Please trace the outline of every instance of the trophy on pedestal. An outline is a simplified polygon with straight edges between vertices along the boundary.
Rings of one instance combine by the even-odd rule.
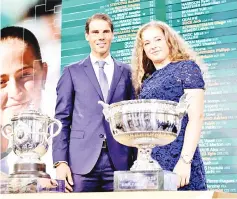
[[[34,110],[32,103],[29,108],[18,114],[14,115],[11,119],[11,123],[3,126],[2,131],[3,136],[7,138],[12,144],[12,149],[15,154],[19,157],[16,163],[14,164],[13,173],[9,175],[8,185],[12,190],[12,192],[22,186],[22,184],[31,185],[40,182],[46,182],[46,179],[50,179],[50,175],[46,173],[46,164],[39,159],[47,152],[49,145],[49,140],[59,134],[61,130],[62,126],[61,122],[58,120],[47,116],[38,111]],[[59,127],[55,133],[51,133],[49,126],[56,124]]]
[[[107,121],[109,122],[112,134],[115,140],[124,145],[138,148],[138,154],[137,159],[129,171],[114,171],[114,191],[139,190],[177,190],[177,175],[168,171],[163,171],[161,167],[156,160],[152,159],[151,154],[152,150],[156,145],[161,146],[166,145],[174,141],[177,137],[180,131],[182,119],[188,107],[187,98],[186,94],[180,98],[180,103],[170,101],[151,99],[144,99],[123,101],[109,105],[101,101],[98,102],[103,106],[103,112]]]

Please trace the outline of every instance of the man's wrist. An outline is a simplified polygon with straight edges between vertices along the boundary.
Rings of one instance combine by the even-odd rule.
[[[53,167],[56,168],[62,163],[64,163],[69,164],[65,161],[58,161],[54,163]]]

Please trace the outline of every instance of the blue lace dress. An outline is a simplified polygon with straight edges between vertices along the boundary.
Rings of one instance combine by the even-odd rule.
[[[145,80],[142,85],[141,90],[139,97],[141,99],[152,99],[169,100],[173,101],[178,102],[180,97],[184,94],[184,89],[192,89],[199,88],[204,89],[205,84],[200,70],[196,63],[192,61],[179,61],[181,62],[171,63],[163,68],[155,71],[152,75]],[[152,152],[152,157],[157,160],[163,169],[166,170],[173,171],[174,168],[179,159],[181,152],[184,140],[185,131],[188,121],[188,116],[186,115],[183,119],[180,133],[177,139],[173,142],[165,146],[155,147]],[[180,190],[207,190],[206,182],[205,173],[203,162],[201,158],[199,149],[197,146],[193,159],[191,167],[191,171],[190,182],[189,184],[179,189]]]

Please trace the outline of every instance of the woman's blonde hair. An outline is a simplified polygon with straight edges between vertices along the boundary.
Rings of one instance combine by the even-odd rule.
[[[156,27],[160,29],[163,33],[165,37],[168,47],[169,47],[170,57],[171,62],[174,62],[186,60],[192,60],[198,64],[200,66],[202,65],[202,61],[183,38],[172,28],[165,23],[160,21],[152,21],[146,24],[145,24],[138,30],[135,41],[134,46],[131,63],[132,65],[132,77],[133,85],[135,89],[136,96],[138,96],[139,95],[141,86],[143,79],[152,74],[155,70],[154,64],[152,62],[146,55],[143,48],[142,37],[142,33],[147,29],[150,27]]]

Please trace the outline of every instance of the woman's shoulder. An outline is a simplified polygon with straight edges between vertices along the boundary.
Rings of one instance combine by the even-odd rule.
[[[201,69],[200,68],[195,61],[191,60],[182,60],[184,61],[173,62],[173,63],[175,66],[175,68],[183,72],[192,71],[199,71],[200,73]]]
[[[176,76],[181,79],[184,85],[183,84],[183,88],[187,89],[196,88],[204,88],[205,84],[202,76],[202,72],[200,68],[194,61],[190,60],[186,60],[184,61],[180,61],[176,63],[176,64],[178,68],[176,68]]]
[[[183,60],[181,61],[173,62],[174,65],[182,67],[189,66],[199,66],[192,60]]]

